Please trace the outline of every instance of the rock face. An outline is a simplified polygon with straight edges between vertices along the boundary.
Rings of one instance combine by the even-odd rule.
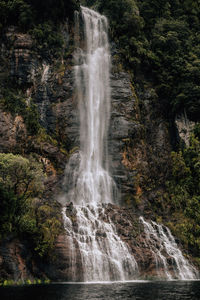
[[[180,276],[185,276],[190,279],[194,279],[198,274],[194,268],[183,258],[180,262],[180,250],[177,250],[179,265],[176,265],[172,250],[174,245],[174,241],[168,253],[159,239],[155,238],[154,233],[152,233],[153,241],[149,240],[149,236],[145,231],[143,223],[140,220],[138,215],[129,208],[123,208],[110,204],[104,204],[103,209],[104,213],[99,215],[103,222],[114,225],[117,233],[121,240],[127,245],[129,252],[137,263],[138,267],[136,275],[136,279],[161,279],[172,278],[185,279]],[[13,238],[8,238],[0,245],[0,278],[12,279],[16,281],[29,279],[40,278],[44,279],[48,278],[53,281],[75,281],[80,282],[84,281],[82,259],[78,245],[74,239],[73,249],[67,233],[63,233],[57,239],[54,251],[50,257],[42,260],[34,256],[30,250],[29,246],[26,241]],[[72,203],[66,206],[66,214],[71,220],[75,231],[77,230],[76,211]],[[96,236],[97,240],[101,239],[102,244],[104,244],[103,239],[106,238],[106,232],[96,231]],[[164,260],[159,261],[159,257],[164,257]],[[73,259],[76,264],[71,264]],[[178,269],[180,268],[182,272]]]
[[[77,98],[74,86],[74,76],[72,55],[65,60],[49,61],[48,57],[43,56],[35,50],[32,38],[27,34],[17,33],[16,28],[10,27],[7,32],[2,43],[2,58],[6,58],[10,77],[22,90],[28,106],[32,102],[36,105],[39,113],[40,123],[46,130],[48,134],[56,140],[57,145],[50,142],[35,141],[33,137],[28,135],[26,127],[21,116],[13,116],[1,110],[0,143],[1,151],[11,151],[16,152],[16,146],[23,152],[38,152],[42,157],[54,162],[63,170],[70,155],[74,150],[79,148],[79,118]],[[117,69],[116,50],[112,46],[113,64],[111,79],[111,110],[110,125],[108,137],[108,148],[110,171],[117,185],[119,195],[117,202],[134,206],[138,199],[147,199],[150,193],[149,189],[153,191],[164,184],[167,173],[169,156],[171,149],[167,126],[159,112],[159,108],[156,99],[151,90],[138,91],[139,98],[137,97],[129,75],[125,72]],[[66,49],[70,48],[69,44],[73,37],[65,26],[63,33]],[[62,147],[68,152],[68,156],[61,152]],[[156,174],[161,174],[158,179]]]
[[[3,152],[10,152],[14,149],[19,148],[17,149],[22,149],[26,143],[27,134],[26,127],[24,123],[23,118],[19,115],[14,117],[9,113],[5,112],[2,110],[0,110],[0,151]]]
[[[187,262],[182,261],[189,273],[188,274],[184,273],[185,269],[181,263],[177,266],[175,262],[174,257],[167,252],[160,241],[154,237],[154,241],[149,241],[149,238],[144,229],[144,225],[139,219],[138,215],[129,208],[121,208],[117,206],[109,204],[104,204],[103,209],[104,213],[99,215],[103,222],[114,225],[119,236],[124,243],[128,245],[129,252],[135,259],[138,265],[138,269],[135,277],[139,279],[168,278],[182,278],[179,276],[195,276],[193,277],[187,277],[191,279],[196,277],[195,269],[187,264]],[[74,281],[83,282],[83,270],[82,261],[78,245],[75,239],[74,240],[73,250],[71,244],[67,235],[60,235],[57,241],[55,250],[56,258],[51,264],[46,265],[42,264],[41,273],[45,274],[53,280],[68,281]],[[78,230],[76,218],[76,209],[71,202],[66,209],[66,214],[71,220],[75,232]],[[101,229],[96,231],[97,242],[100,238],[103,246],[104,242],[101,240],[106,239],[106,232],[102,232]],[[156,256],[158,251],[161,251],[160,256],[164,257],[164,263],[159,260],[159,256]],[[152,251],[151,244],[152,242],[155,248]],[[178,255],[180,257],[180,250],[177,251]],[[71,263],[73,259],[76,263],[75,264]],[[179,273],[179,268],[183,271]]]
[[[111,112],[110,127],[108,141],[108,151],[110,158],[110,171],[117,185],[119,192],[121,192],[121,197],[120,201],[123,203],[126,196],[128,194],[134,193],[134,181],[133,177],[135,173],[134,170],[128,170],[123,163],[123,153],[127,142],[134,134],[137,124],[135,120],[135,114],[136,100],[134,96],[131,88],[131,84],[130,79],[128,74],[123,72],[118,73],[111,74]]]
[[[167,125],[159,112],[159,106],[151,89],[139,90],[137,97],[129,75],[122,70],[118,71],[114,67],[111,76],[111,86],[112,92],[110,126],[108,137],[108,148],[110,167],[110,171],[117,185],[119,197],[115,200],[122,205],[127,205],[132,208],[121,208],[109,205],[106,210],[107,216],[112,219],[122,240],[126,242],[139,263],[141,277],[155,276],[155,265],[151,251],[145,245],[145,238],[144,233],[138,221],[137,215],[133,213],[132,207],[136,207],[138,212],[148,211],[148,204],[154,197],[158,190],[163,188],[169,168],[169,158],[171,147]],[[18,114],[12,115],[1,105],[0,116],[0,151],[26,154],[37,153],[43,163],[48,175],[45,196],[50,199],[57,196],[60,192],[63,179],[65,166],[71,154],[79,150],[79,122],[78,105],[74,85],[73,65],[71,56],[64,60],[51,61],[46,57],[35,51],[32,39],[28,34],[17,33],[16,28],[10,28],[2,41],[1,58],[0,74],[14,80],[24,97],[28,106],[31,101],[36,105],[40,119],[40,123],[57,143],[29,135],[23,117]],[[35,261],[33,256],[25,242],[14,239],[7,240],[0,246],[0,277],[15,279],[37,277],[48,277],[53,280],[68,280],[72,277],[69,271],[69,259],[71,252],[64,233],[58,237],[55,250],[55,260],[50,263]],[[82,281],[80,256],[77,249],[77,268],[80,272],[80,276],[77,280]],[[66,49],[69,49],[70,32],[65,32]],[[113,58],[113,66],[117,62]],[[3,97],[0,90],[0,98]]]
[[[191,121],[188,119],[186,114],[184,115],[182,115],[178,117],[177,116],[175,122],[178,130],[179,136],[188,148],[189,144],[189,141],[190,135],[193,129],[194,129],[195,123]]]
[[[7,51],[8,51],[7,55],[9,56],[10,76],[13,77],[20,86],[26,86],[30,84],[33,84],[34,78],[37,68],[37,62],[33,55],[32,54],[32,48],[33,42],[29,34],[16,33],[15,28],[11,27],[8,31],[6,35],[8,43],[13,44],[14,48],[11,52],[8,48]]]
[[[25,240],[21,242],[17,239],[11,237],[6,239],[1,243],[0,248],[0,278],[11,279],[15,281],[38,278],[45,278],[45,274],[42,274],[34,260],[28,245]]]

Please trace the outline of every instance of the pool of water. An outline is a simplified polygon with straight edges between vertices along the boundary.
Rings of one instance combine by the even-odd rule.
[[[144,299],[149,300],[200,300],[200,281],[167,281],[157,282],[147,281],[145,282],[137,282],[115,283],[76,284],[68,284],[64,283],[60,284],[38,285],[10,287],[0,287],[0,299],[3,300],[66,300],[68,299],[73,300],[97,300],[101,299],[108,300],[114,299],[123,300],[129,299],[138,300]]]

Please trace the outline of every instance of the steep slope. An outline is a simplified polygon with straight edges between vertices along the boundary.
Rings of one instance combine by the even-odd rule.
[[[63,182],[65,166],[72,155],[76,155],[80,147],[78,102],[75,96],[73,67],[74,33],[74,26],[69,17],[69,21],[57,24],[57,28],[53,27],[53,35],[49,26],[42,23],[31,30],[23,29],[15,24],[11,26],[6,26],[1,38],[1,59],[0,73],[1,79],[0,152],[20,154],[26,157],[34,154],[37,160],[42,163],[44,174],[46,172],[45,189],[42,195],[33,201],[36,222],[41,229],[39,249],[31,240],[35,233],[23,232],[8,232],[6,239],[1,239],[0,268],[1,278],[12,278],[16,280],[34,277],[48,277],[55,280],[65,280],[70,278],[68,270],[70,252],[64,232],[61,215],[61,207],[57,197],[63,192]],[[174,207],[166,181],[169,181],[173,167],[171,152],[179,138],[176,128],[163,113],[163,106],[151,82],[147,82],[141,74],[142,69],[133,77],[132,67],[138,70],[135,64],[127,66],[120,44],[116,41],[111,44],[112,65],[111,82],[111,113],[108,143],[108,152],[110,163],[110,172],[118,188],[120,205],[127,208],[107,207],[107,214],[112,219],[116,226],[121,239],[125,241],[136,255],[141,266],[141,277],[150,276],[155,277],[155,262],[149,250],[145,245],[145,232],[138,220],[141,214],[158,222],[171,223],[171,227],[181,239],[184,244],[192,254],[197,256],[197,245],[188,245],[185,236],[180,234],[181,227],[174,228],[178,218],[176,207],[175,214],[171,217]],[[134,7],[134,17],[138,21],[138,9]],[[52,236],[52,245],[45,247],[50,236]],[[55,225],[55,220],[59,220],[59,226]],[[42,228],[41,224],[46,222],[46,227]],[[69,217],[73,209],[69,207]],[[146,259],[142,256],[141,252],[145,253]]]

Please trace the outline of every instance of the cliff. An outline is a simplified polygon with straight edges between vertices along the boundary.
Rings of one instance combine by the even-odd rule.
[[[62,45],[58,46],[59,54],[54,54],[53,43],[51,49],[44,48],[30,32],[23,31],[17,26],[13,25],[7,27],[1,38],[0,73],[0,152],[18,154],[27,157],[33,154],[43,167],[43,171],[46,175],[43,192],[34,205],[37,212],[46,205],[57,212],[44,214],[44,220],[54,217],[62,223],[61,216],[61,206],[58,200],[64,189],[63,182],[65,167],[71,156],[78,153],[80,144],[79,137],[79,122],[78,105],[74,88],[73,57],[74,41],[74,26],[69,22],[59,24],[58,32],[63,41]],[[171,153],[175,145],[180,139],[178,128],[163,114],[162,104],[151,83],[143,82],[140,74],[133,80],[133,74],[125,66],[124,60],[120,52],[119,45],[112,43],[111,48],[112,60],[111,83],[111,114],[108,141],[108,149],[110,164],[110,172],[117,185],[119,203],[122,208],[109,206],[106,213],[116,224],[120,236],[130,247],[132,252],[137,256],[141,266],[141,277],[154,277],[155,268],[151,252],[145,245],[145,234],[138,220],[139,216],[143,215],[150,219],[170,224],[175,233],[179,231],[174,226],[178,218],[177,214],[172,217],[173,205],[170,201],[169,191],[166,183],[171,175],[173,164]],[[16,280],[30,278],[49,278],[53,280],[68,280],[69,255],[70,251],[64,233],[63,224],[56,233],[52,249],[43,256],[34,249],[35,244],[27,240],[27,233],[9,233],[7,238],[2,237],[0,251],[0,277],[4,279],[9,278]],[[194,249],[185,249],[185,254],[190,250],[190,254],[194,255],[195,245]],[[185,242],[180,233],[181,242]]]

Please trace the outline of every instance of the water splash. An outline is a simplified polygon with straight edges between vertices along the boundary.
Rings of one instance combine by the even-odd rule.
[[[117,233],[114,225],[110,219],[106,221],[105,209],[102,205],[98,206],[86,205],[88,206],[78,206],[74,206],[73,220],[66,216],[66,212],[64,208],[63,212],[64,222],[66,231],[69,237],[70,246],[72,250],[71,261],[71,268],[70,273],[73,274],[73,280],[76,280],[77,276],[75,273],[77,262],[76,255],[74,255],[75,251],[75,241],[80,252],[83,275],[83,280],[87,282],[106,281],[123,281],[137,278],[138,274],[138,267],[134,258],[130,253],[125,243],[120,238]]]
[[[139,217],[140,221],[143,225],[146,236],[146,244],[151,250],[155,258],[156,268],[158,276],[163,277],[163,272],[167,279],[171,280],[172,279],[179,279],[183,280],[192,279],[198,279],[198,272],[189,262],[183,255],[170,231],[168,227],[155,223],[157,222],[151,221],[149,222],[145,221],[143,217]]]

